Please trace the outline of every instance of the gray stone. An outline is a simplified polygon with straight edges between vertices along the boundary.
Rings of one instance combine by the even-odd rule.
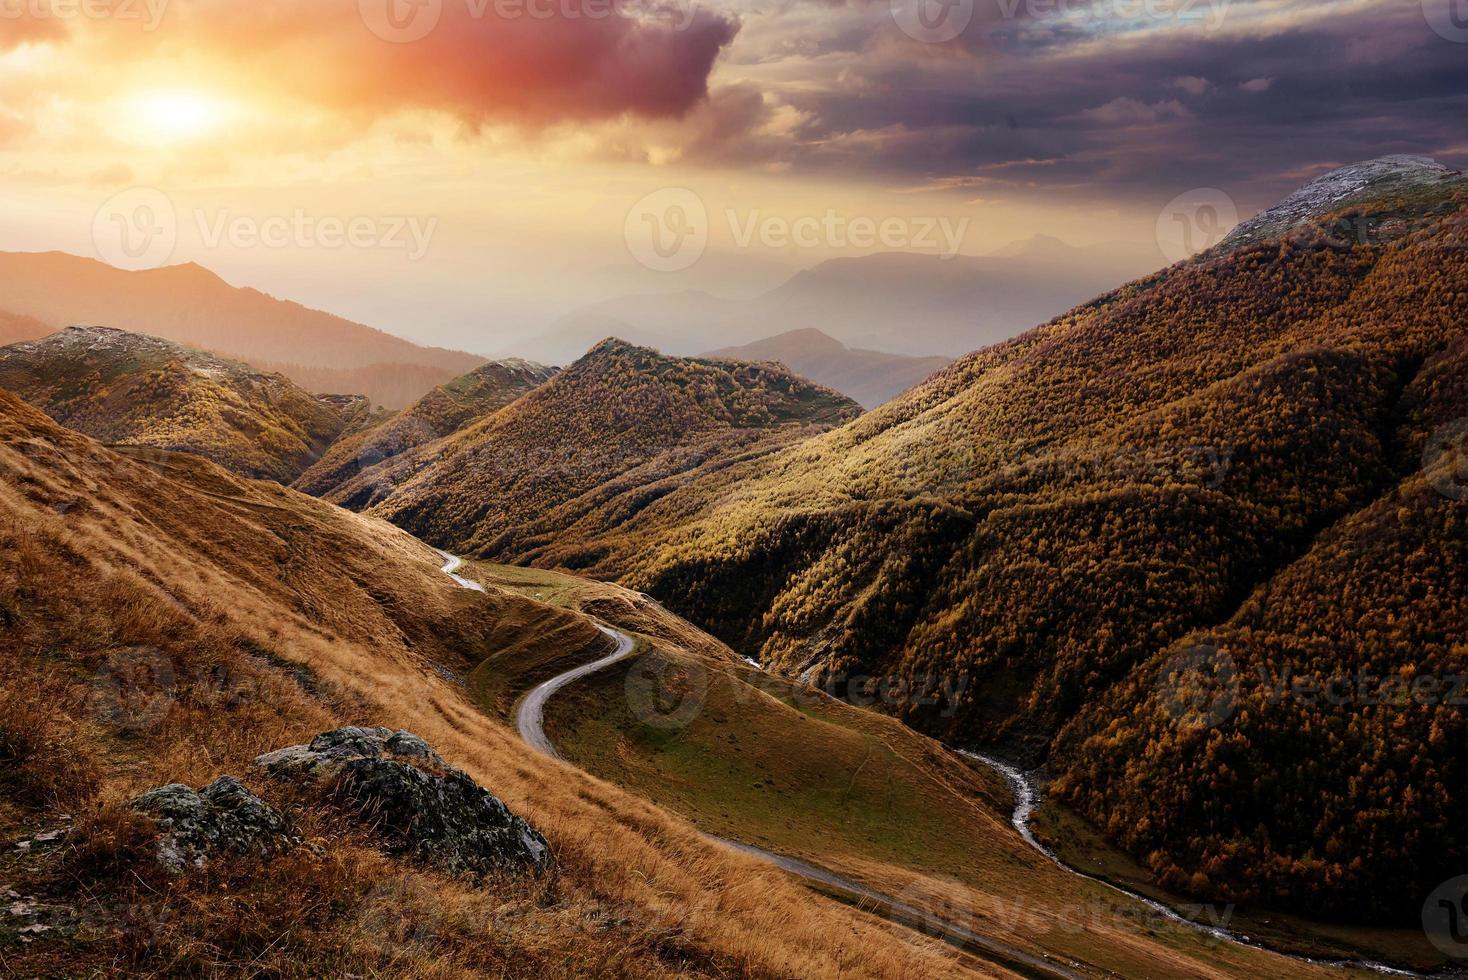
[[[1443,185],[1461,180],[1462,174],[1426,156],[1394,155],[1344,166],[1316,178],[1274,206],[1239,224],[1218,247],[1220,252],[1227,253],[1250,243],[1279,238],[1326,215],[1360,201]]]
[[[256,764],[272,776],[315,789],[373,827],[396,853],[409,853],[426,864],[453,873],[480,875],[501,871],[541,871],[551,864],[549,846],[540,834],[462,771],[447,764],[424,740],[408,732],[351,727],[317,735],[309,745],[291,747],[257,757]]]
[[[131,808],[152,817],[162,832],[157,843],[157,856],[160,863],[176,872],[201,867],[218,854],[256,855],[263,857],[282,852],[300,844],[299,838],[293,836],[284,817],[233,778],[224,776],[198,791],[184,785],[172,784],[152,790],[131,801]]]
[[[391,736],[387,741],[385,746],[388,752],[395,756],[419,759],[433,759],[442,764],[442,760],[437,757],[426,741],[408,732],[400,731]]]

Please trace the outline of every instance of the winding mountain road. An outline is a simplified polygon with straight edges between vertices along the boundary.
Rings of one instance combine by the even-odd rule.
[[[820,887],[836,897],[868,909],[874,905],[884,917],[1028,976],[1081,980],[1080,976],[1054,962],[978,934],[958,924],[941,921],[921,909],[822,868],[737,841],[704,834],[706,839],[776,866]],[[607,655],[559,675],[537,686],[523,699],[516,713],[516,727],[524,743],[552,758],[564,761],[544,731],[544,709],[550,697],[570,684],[615,665],[631,656],[635,646],[633,637],[597,622],[596,627],[615,642],[615,648]]]
[[[516,718],[517,729],[523,741],[541,753],[556,759],[562,758],[546,735],[543,726],[545,706],[551,696],[571,683],[607,668],[631,656],[636,643],[631,636],[599,624],[594,624],[601,632],[615,641],[615,648],[611,654],[550,679],[533,689],[520,704]]]
[[[453,580],[462,588],[482,593],[486,591],[484,585],[456,574],[463,564],[463,559],[446,552],[435,549],[442,558],[446,559],[446,563],[441,570]]]
[[[824,868],[737,841],[704,834],[704,838],[783,869],[839,899],[870,911],[874,909],[886,918],[1028,976],[1054,977],[1081,980],[1081,976],[1042,954],[1038,957],[1008,944],[977,934],[960,924],[944,921],[910,904],[867,887]],[[1398,976],[1421,976],[1412,972],[1369,961],[1320,960],[1272,949],[1239,934],[1188,919],[1166,905],[1131,890],[1072,868],[1033,836],[1028,823],[1038,795],[1027,775],[1001,761],[970,752],[959,753],[987,765],[1010,782],[1016,798],[1012,824],[1029,845],[1076,878],[1103,885],[1147,906],[1172,921],[1206,933],[1215,939],[1268,952],[1309,965],[1362,970]],[[551,696],[575,682],[606,669],[632,656],[636,640],[620,631],[595,621],[594,626],[615,643],[611,653],[549,679],[533,689],[521,702],[516,713],[516,730],[527,745],[550,758],[565,761],[544,731],[544,710]],[[463,560],[440,550],[447,563],[442,570],[463,588],[485,592],[483,585],[455,574]]]

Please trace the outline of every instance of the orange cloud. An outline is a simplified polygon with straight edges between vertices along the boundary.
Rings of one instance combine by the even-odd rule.
[[[681,116],[706,97],[709,75],[720,52],[736,36],[738,24],[722,16],[684,6],[652,7],[640,0],[312,0],[173,0],[156,30],[140,31],[133,25],[92,21],[73,25],[106,48],[109,61],[135,64],[155,78],[160,66],[176,65],[182,81],[201,71],[247,95],[266,95],[318,103],[343,111],[375,114],[425,108],[449,113],[472,125],[505,120],[536,126],[567,120],[596,120],[631,115],[652,118]]]
[[[66,31],[63,22],[53,18],[35,16],[26,6],[19,6],[12,15],[0,16],[0,52],[9,51],[23,44],[57,40],[65,36]]]

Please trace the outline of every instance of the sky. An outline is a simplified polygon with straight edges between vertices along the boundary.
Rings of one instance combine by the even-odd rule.
[[[1427,154],[1456,167],[1468,163],[1468,0],[617,0],[0,0],[0,250],[59,249],[134,268],[195,261],[238,283],[324,308],[422,342],[490,353],[584,305],[621,294],[702,289],[730,297],[754,295],[825,259],[884,251],[983,254],[1042,233],[1080,246],[1111,242],[1155,250],[1160,267],[1333,166],[1391,153]]]

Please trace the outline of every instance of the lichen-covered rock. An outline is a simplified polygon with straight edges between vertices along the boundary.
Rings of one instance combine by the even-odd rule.
[[[131,808],[152,817],[162,832],[157,843],[157,857],[160,863],[175,871],[201,867],[212,857],[222,853],[265,856],[282,852],[300,844],[283,816],[234,779],[226,776],[197,791],[185,785],[173,784],[154,789],[130,801]]]
[[[294,746],[258,756],[254,763],[274,776],[300,777],[339,774],[344,762],[354,759],[393,756],[438,769],[448,768],[447,763],[433,751],[423,739],[406,732],[394,732],[385,728],[366,728],[348,726],[318,735],[307,745]]]
[[[550,849],[541,835],[463,772],[447,764],[424,740],[407,732],[393,732],[384,728],[347,727],[316,736],[309,745],[296,746],[259,756],[255,763],[272,776],[323,789],[325,794],[371,824],[389,843],[394,851],[411,854],[425,863],[449,872],[480,875],[498,871],[539,871],[550,865]]]

